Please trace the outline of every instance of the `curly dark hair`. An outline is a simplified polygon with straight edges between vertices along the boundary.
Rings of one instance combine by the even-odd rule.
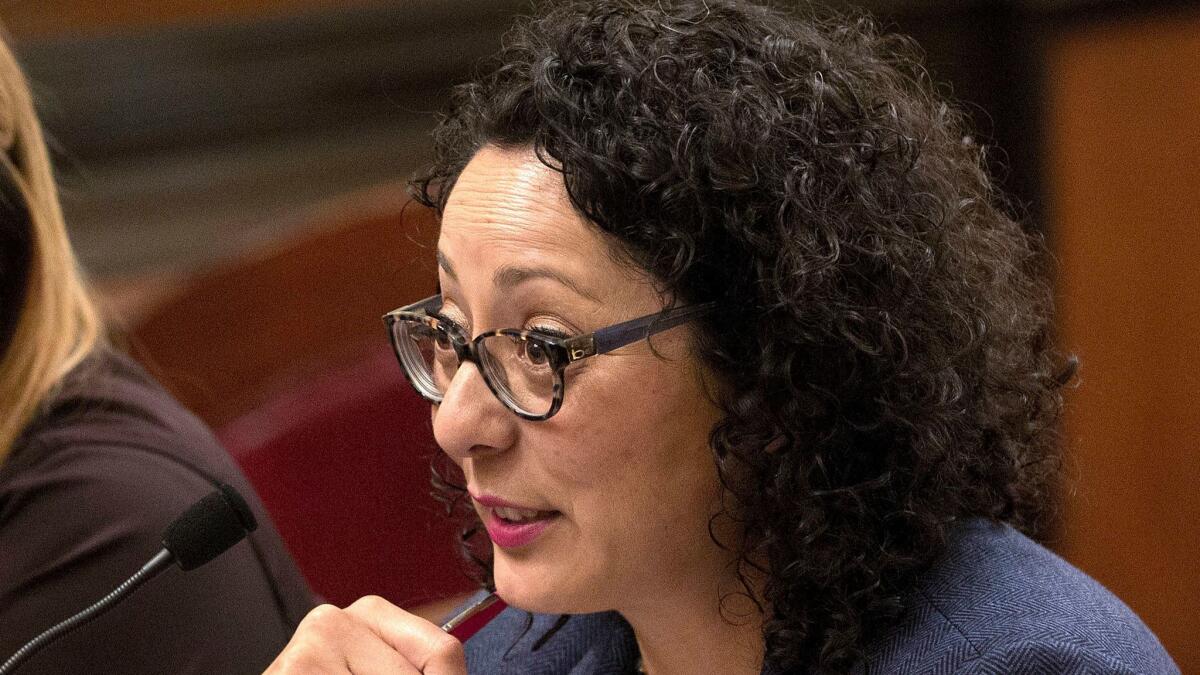
[[[624,260],[649,272],[678,302],[720,302],[722,314],[697,323],[696,352],[718,378],[723,415],[709,439],[726,494],[723,515],[741,524],[741,541],[718,542],[737,553],[742,584],[765,611],[765,658],[779,668],[841,673],[863,656],[866,645],[903,611],[905,593],[937,556],[956,520],[983,516],[1033,533],[1043,524],[1060,469],[1055,437],[1064,377],[1056,373],[1044,243],[1015,222],[984,167],[984,149],[967,134],[965,116],[936,90],[909,39],[881,33],[870,19],[817,12],[801,17],[748,3],[616,1],[561,3],[518,24],[477,81],[455,88],[452,109],[435,130],[436,161],[412,182],[417,200],[440,211],[468,159],[485,144],[534,148],[543,162],[561,172],[573,207],[617,242]],[[442,490],[462,489],[448,476]]]

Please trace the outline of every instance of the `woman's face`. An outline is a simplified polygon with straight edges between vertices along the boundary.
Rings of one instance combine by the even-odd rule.
[[[571,613],[635,608],[710,579],[717,583],[730,557],[711,541],[707,525],[719,501],[719,484],[707,437],[719,415],[702,382],[703,373],[689,350],[690,327],[684,325],[631,345],[567,366],[564,401],[560,411],[547,421],[523,421],[492,395],[477,368],[469,362],[460,367],[433,413],[434,434],[441,448],[462,467],[476,509],[493,538],[496,589],[507,602],[531,611]],[[613,261],[599,232],[576,213],[568,202],[561,174],[543,166],[529,150],[504,150],[489,146],[479,151],[462,173],[446,205],[438,248],[443,315],[461,325],[469,336],[500,328],[534,328],[573,336],[663,309],[664,301],[649,279]],[[507,504],[526,512],[511,511],[496,504]]]

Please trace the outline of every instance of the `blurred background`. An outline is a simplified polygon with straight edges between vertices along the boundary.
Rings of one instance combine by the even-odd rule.
[[[433,289],[433,224],[426,213],[406,208],[403,179],[430,157],[428,134],[452,84],[469,77],[474,63],[497,48],[504,27],[529,4],[507,0],[354,0],[0,0],[0,16],[30,77],[52,142],[73,242],[130,347],[185,402],[212,425],[248,471],[315,588],[336,602],[371,590],[407,604],[432,601],[466,587],[444,541],[452,537],[425,494],[431,445],[423,406],[404,386],[385,344],[380,315]],[[1194,635],[1200,588],[1194,557],[1200,550],[1200,370],[1200,6],[1192,2],[1075,0],[872,0],[854,3],[921,43],[933,78],[967,108],[1023,223],[1048,237],[1057,256],[1060,344],[1083,362],[1063,426],[1070,467],[1060,522],[1044,537],[1052,547],[1117,593],[1156,631],[1184,672],[1200,672],[1200,642]]]

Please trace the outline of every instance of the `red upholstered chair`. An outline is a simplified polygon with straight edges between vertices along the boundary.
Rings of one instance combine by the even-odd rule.
[[[389,349],[381,349],[349,367],[308,381],[225,427],[219,435],[241,465],[271,511],[281,533],[312,584],[330,602],[344,606],[369,591],[408,608],[451,597],[468,588],[462,562],[453,554],[455,530],[430,495],[429,458],[437,451],[431,437],[428,403],[415,394],[402,376]]]
[[[434,451],[427,404],[406,384],[387,343],[382,313],[430,294],[435,286],[434,242],[437,229],[431,214],[405,201],[401,185],[337,201],[319,210],[294,238],[246,256],[192,279],[142,318],[129,333],[133,351],[173,393],[215,429],[248,474],[315,592],[342,606],[365,594],[379,594],[407,608],[465,590],[471,585],[455,553],[452,530],[429,491],[429,455]],[[419,613],[432,618],[459,600],[452,597]]]

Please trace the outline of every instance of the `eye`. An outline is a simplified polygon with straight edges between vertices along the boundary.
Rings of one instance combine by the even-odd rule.
[[[540,342],[533,339],[526,339],[522,341],[522,357],[534,365],[542,366],[548,363],[549,358],[546,347]]]
[[[549,347],[535,337],[524,341],[524,355],[529,362],[536,365],[544,365],[550,360]],[[546,325],[534,325],[526,329],[536,334],[562,340],[573,336],[559,328]]]

